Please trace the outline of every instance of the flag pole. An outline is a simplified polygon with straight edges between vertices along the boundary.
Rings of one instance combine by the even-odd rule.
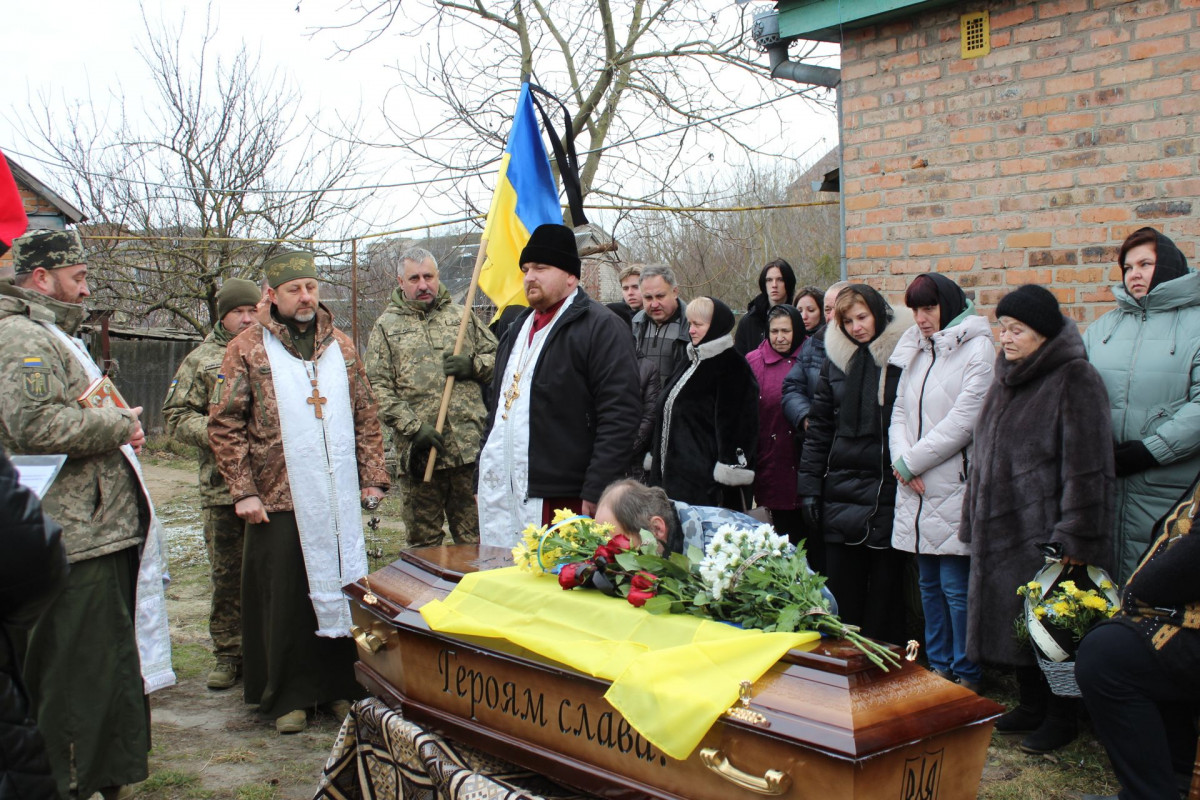
[[[457,356],[461,353],[470,319],[482,267],[486,259],[488,240],[485,233],[481,239],[467,294],[464,301],[464,310],[459,326],[453,354]],[[444,428],[455,379],[453,375],[447,375],[435,428],[440,434]],[[424,482],[429,483],[432,479],[437,453],[436,447],[431,447],[424,475]]]

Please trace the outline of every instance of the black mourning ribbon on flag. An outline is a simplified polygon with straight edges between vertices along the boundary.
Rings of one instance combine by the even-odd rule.
[[[584,212],[578,159],[574,142],[574,133],[570,115],[566,107],[559,98],[531,82],[530,86],[532,99],[541,117],[553,151],[570,211],[572,224],[577,227],[588,223]],[[560,136],[538,96],[542,95],[557,104],[563,112],[564,126],[564,135]]]

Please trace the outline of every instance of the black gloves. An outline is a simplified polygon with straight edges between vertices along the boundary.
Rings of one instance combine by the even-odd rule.
[[[801,502],[800,511],[802,524],[805,536],[818,536],[822,531],[821,499],[816,496],[804,496],[800,498]]]
[[[454,377],[461,380],[471,379],[474,375],[474,371],[472,355],[467,353],[456,355],[449,353],[445,353],[443,357],[443,371],[445,375]]]
[[[1158,462],[1139,439],[1115,444],[1114,449],[1114,457],[1117,477],[1125,477],[1158,466]]]
[[[444,451],[445,445],[442,434],[438,432],[434,426],[428,423],[423,423],[413,438],[413,448],[417,450],[427,450],[432,447],[440,451]]]

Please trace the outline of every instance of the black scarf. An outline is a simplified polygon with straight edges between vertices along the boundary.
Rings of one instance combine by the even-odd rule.
[[[868,343],[859,343],[846,368],[845,390],[838,418],[838,435],[850,437],[877,436],[881,433],[881,422],[877,397],[882,368],[876,363]],[[875,320],[875,333],[871,343],[882,334],[892,317],[890,306],[878,292],[864,284],[853,284],[846,288],[856,290],[864,299]],[[853,341],[843,325],[843,332]]]
[[[927,273],[926,276],[934,282],[938,295],[940,314],[939,330],[943,330],[947,327],[966,310],[968,300],[963,291],[954,281],[939,273]]]

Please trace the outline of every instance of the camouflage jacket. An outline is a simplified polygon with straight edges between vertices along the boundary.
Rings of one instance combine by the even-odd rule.
[[[203,507],[232,505],[233,500],[217,466],[208,434],[209,401],[215,389],[227,347],[233,336],[219,321],[202,343],[187,355],[181,363],[167,392],[162,409],[168,434],[185,443],[198,448],[200,494]]]
[[[367,375],[379,401],[379,415],[382,422],[392,428],[397,470],[416,476],[424,472],[427,455],[417,453],[419,464],[410,464],[412,438],[423,423],[436,424],[444,387],[443,354],[453,352],[463,309],[461,305],[453,303],[445,286],[441,286],[432,307],[426,310],[406,299],[399,287],[394,291],[389,304],[372,329],[365,359]],[[480,449],[487,416],[480,384],[491,381],[497,344],[495,338],[472,312],[462,352],[473,354],[474,380],[455,380],[443,434],[447,449],[438,455],[435,468],[440,469],[474,463]]]
[[[218,468],[226,482],[233,501],[258,495],[268,512],[293,509],[270,363],[263,340],[263,328],[269,329],[293,355],[298,356],[287,327],[272,316],[269,307],[260,316],[260,326],[248,329],[229,343],[210,403],[208,431]],[[345,360],[353,410],[360,486],[389,488],[375,399],[351,340],[332,325],[332,314],[322,304],[317,311],[314,359],[318,359],[328,346],[339,346]]]
[[[68,346],[38,322],[45,320],[74,337],[85,315],[83,306],[64,303],[5,283],[0,286],[0,374],[6,378],[0,382],[0,441],[13,454],[66,454],[68,459],[42,502],[45,512],[62,525],[69,561],[76,562],[102,556],[139,544],[144,538],[149,518],[135,473],[118,448],[131,438],[137,420],[126,408],[82,408],[77,400],[92,382]]]

